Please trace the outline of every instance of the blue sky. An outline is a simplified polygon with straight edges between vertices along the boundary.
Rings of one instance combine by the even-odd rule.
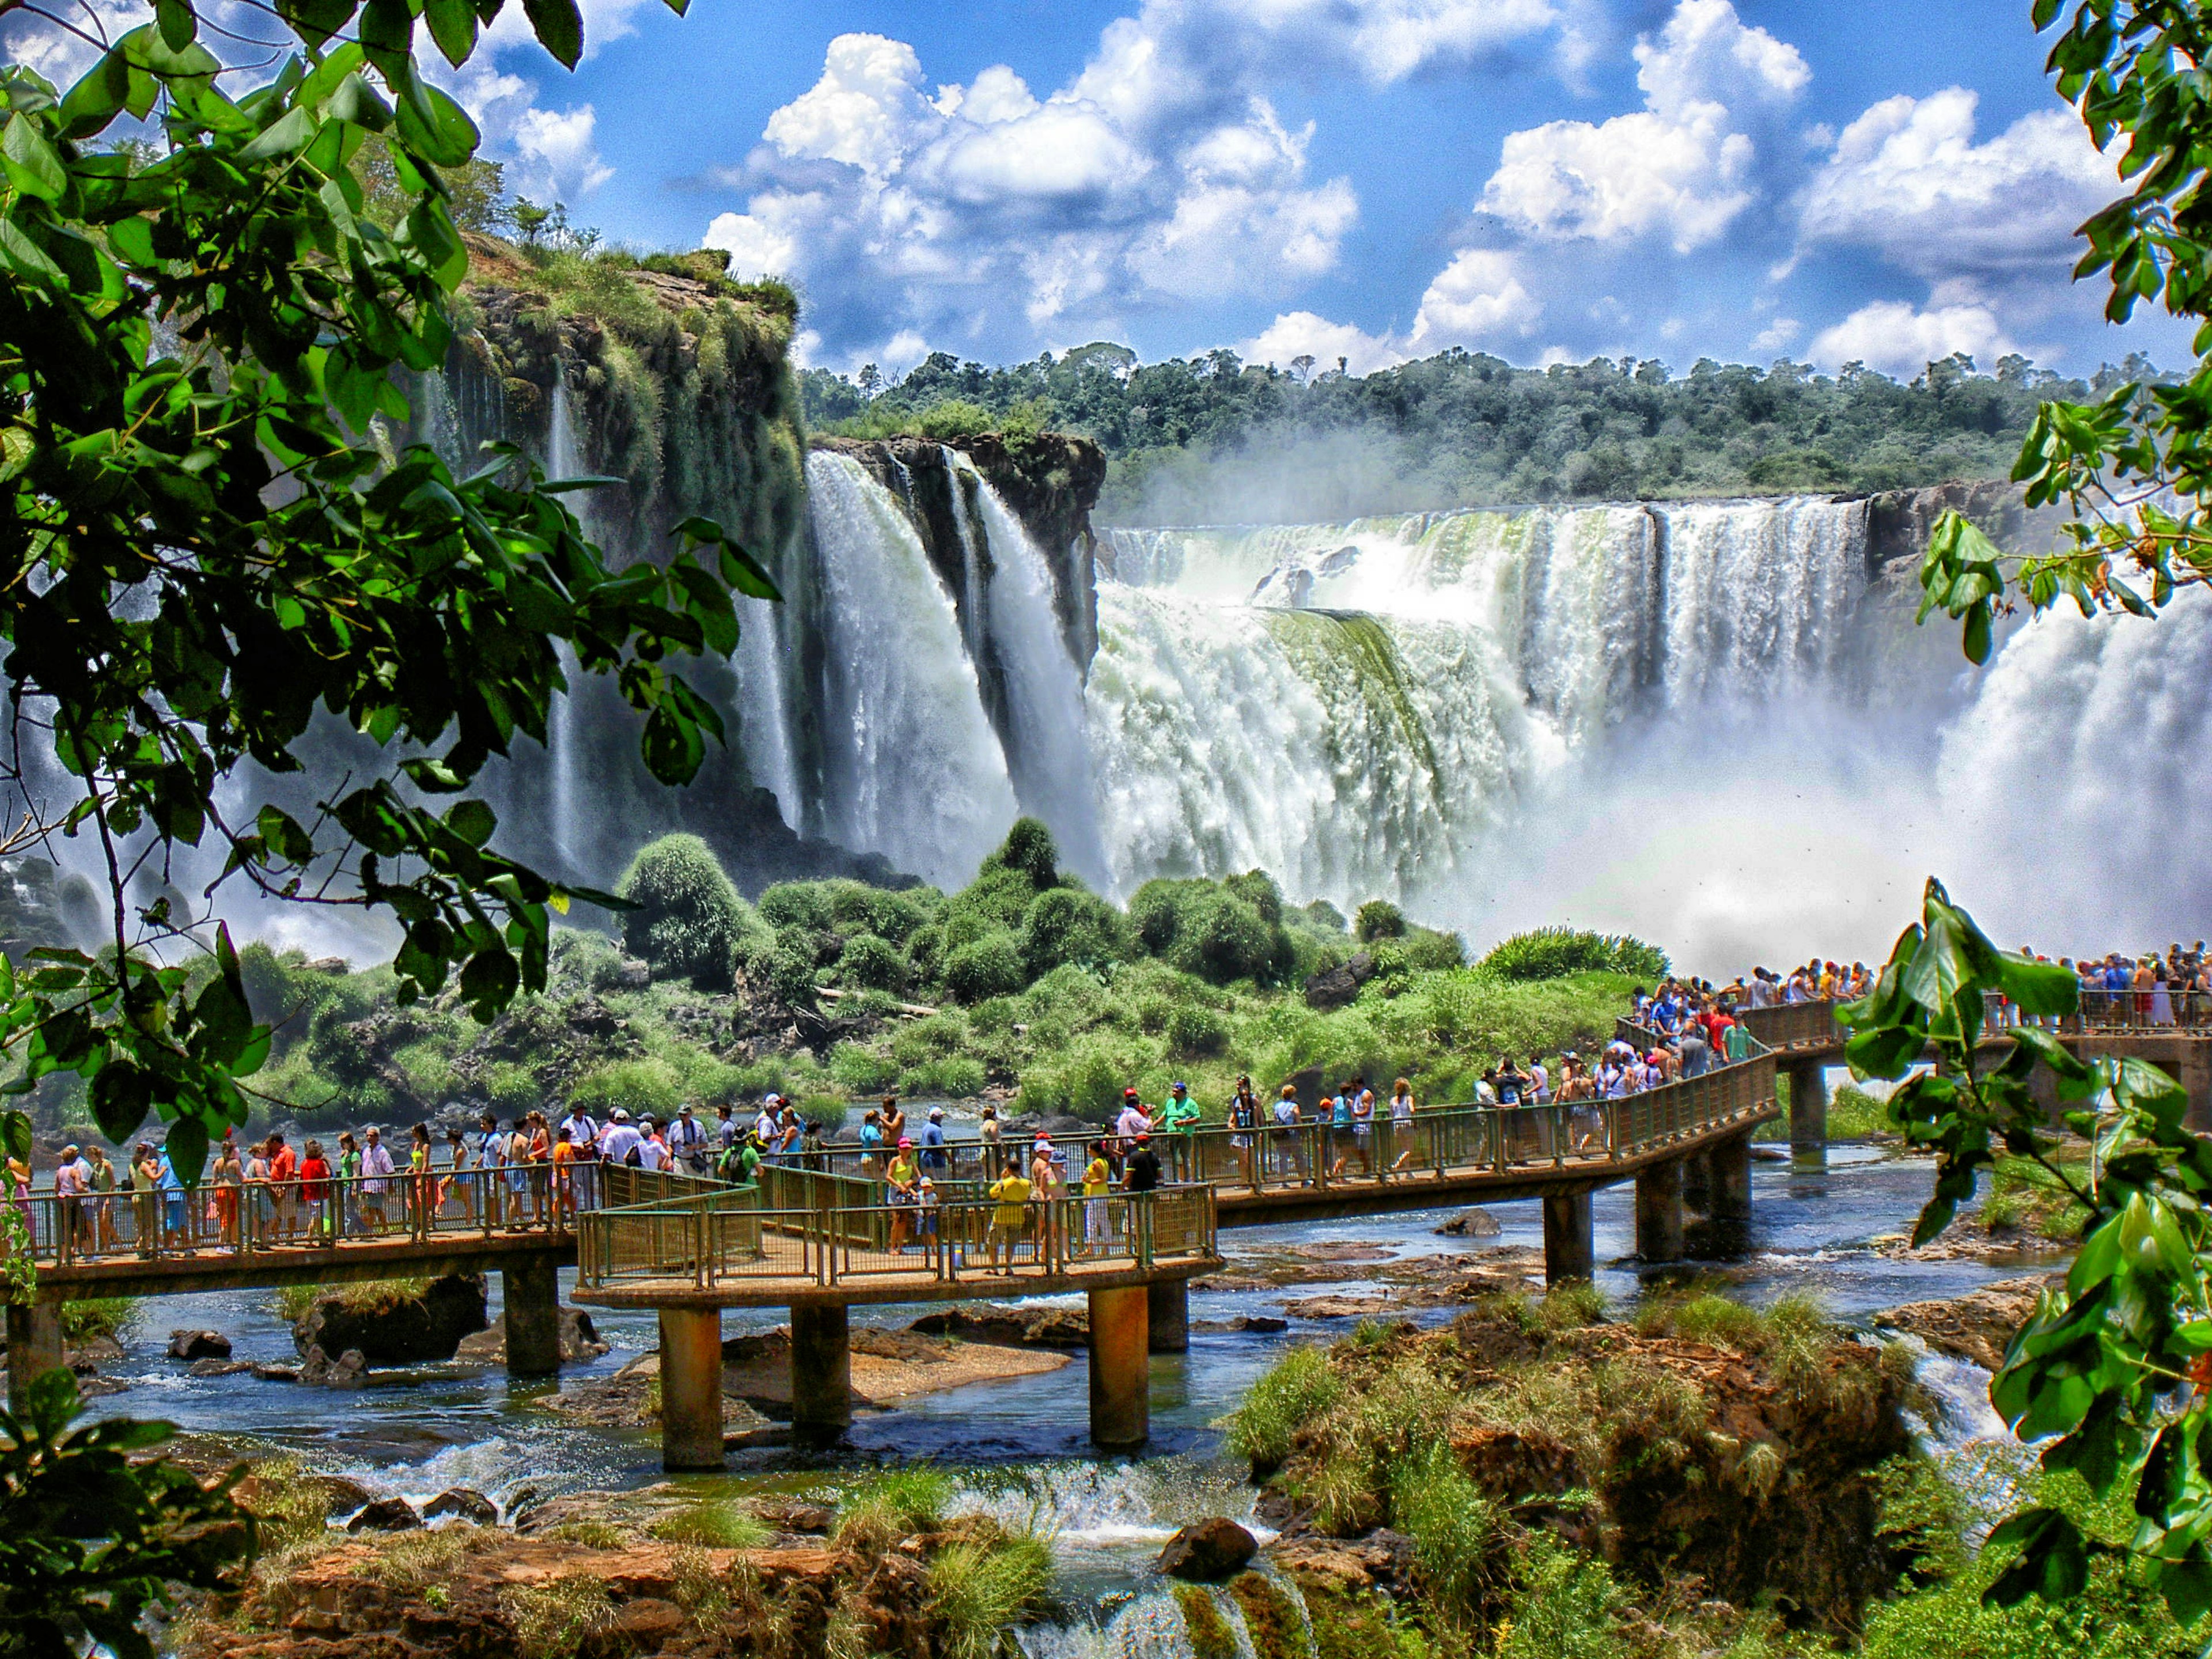
[[[2095,285],[2070,286],[2071,229],[2117,191],[2112,170],[2048,88],[2026,5],[1972,0],[1138,0],[1099,3],[697,0],[682,20],[653,0],[586,0],[588,58],[565,75],[507,16],[456,84],[517,185],[634,246],[724,246],[737,273],[785,276],[805,296],[803,354],[830,367],[903,368],[933,349],[999,362],[1110,337],[1155,358],[1226,344],[1256,360],[1346,356],[1355,371],[1457,344],[1528,363],[1606,356],[1863,362],[1902,375],[1954,349],[1989,368],[2008,350],[2078,373],[2137,349],[2180,362],[2187,335],[2163,317],[2116,331],[2101,323]],[[91,0],[121,17],[137,0]]]

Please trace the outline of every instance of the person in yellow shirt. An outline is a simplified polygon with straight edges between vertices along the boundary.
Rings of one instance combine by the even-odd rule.
[[[988,1194],[996,1205],[988,1241],[990,1272],[1005,1276],[1012,1273],[1015,1255],[1026,1227],[1033,1183],[1016,1167],[991,1184]],[[1006,1264],[1002,1270],[999,1265],[1002,1245]]]
[[[1110,1240],[1109,1206],[1106,1198],[1112,1188],[1112,1171],[1106,1157],[1094,1148],[1094,1154],[1083,1174],[1082,1188],[1085,1200],[1085,1235],[1086,1254],[1102,1256],[1109,1252]]]

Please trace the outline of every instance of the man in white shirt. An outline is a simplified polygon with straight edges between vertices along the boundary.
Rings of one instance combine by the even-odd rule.
[[[726,1152],[736,1145],[738,1127],[735,1122],[732,1106],[726,1103],[717,1106],[718,1121],[715,1132],[720,1151]]]
[[[380,1232],[386,1227],[386,1199],[387,1182],[395,1168],[389,1149],[382,1144],[380,1128],[373,1125],[366,1130],[361,1164],[361,1209],[365,1229]]]
[[[568,1130],[575,1158],[581,1160],[595,1156],[599,1127],[584,1109],[572,1105],[556,1127]]]
[[[1116,1120],[1116,1133],[1125,1140],[1133,1141],[1137,1135],[1149,1133],[1152,1125],[1151,1118],[1135,1090],[1125,1090],[1122,1110]]]
[[[753,1128],[763,1146],[771,1145],[776,1137],[779,1127],[778,1109],[782,1103],[780,1096],[772,1092],[765,1096],[763,1106],[757,1115]]]
[[[92,1241],[83,1206],[83,1197],[92,1190],[91,1166],[82,1159],[78,1147],[73,1144],[64,1146],[55,1175],[54,1189],[59,1201],[62,1241],[66,1250],[90,1250]]]
[[[667,1127],[666,1141],[668,1150],[677,1164],[702,1176],[707,1170],[707,1131],[696,1120],[692,1106],[687,1103],[681,1107],[677,1119]]]
[[[641,1138],[639,1130],[632,1125],[627,1109],[617,1109],[611,1113],[610,1125],[600,1139],[602,1161],[610,1164],[637,1164],[642,1160],[629,1156],[639,1146]]]

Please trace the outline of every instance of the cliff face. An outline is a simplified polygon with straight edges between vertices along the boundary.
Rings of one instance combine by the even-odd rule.
[[[2054,547],[2068,515],[2058,507],[2027,508],[2021,486],[2005,480],[1953,481],[1924,489],[1887,492],[1869,497],[1867,544],[1869,574],[1878,579],[1895,576],[1900,562],[1908,567],[1903,573],[1909,580],[1924,552],[1936,520],[1945,511],[1960,511],[2008,551],[2027,554],[2045,552]]]

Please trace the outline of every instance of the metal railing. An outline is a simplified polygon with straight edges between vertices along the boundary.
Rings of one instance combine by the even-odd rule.
[[[673,1281],[704,1290],[736,1285],[805,1283],[826,1288],[872,1277],[921,1277],[935,1283],[998,1276],[1050,1278],[1097,1268],[1147,1269],[1166,1260],[1210,1260],[1217,1254],[1218,1219],[1213,1190],[1205,1186],[1173,1186],[1149,1192],[1051,1196],[1013,1202],[961,1194],[926,1204],[845,1205],[830,1177],[816,1176],[788,1184],[811,1189],[811,1204],[762,1208],[759,1188],[726,1188],[716,1193],[593,1212],[579,1218],[579,1282],[591,1288]]]
[[[44,1269],[111,1260],[224,1261],[374,1245],[447,1244],[465,1239],[524,1236],[568,1237],[580,1212],[725,1188],[709,1179],[632,1167],[581,1161],[572,1164],[535,1164],[489,1170],[398,1170],[392,1175],[232,1182],[208,1176],[193,1189],[160,1186],[69,1195],[45,1190],[14,1201],[27,1224],[33,1262]]]
[[[1778,1052],[1804,1048],[1824,1048],[1839,1045],[1848,1034],[1838,1024],[1833,1012],[1838,1004],[1830,998],[1793,1003],[1778,1003],[1763,1008],[1742,1007],[1737,1013],[1751,1037]]]
[[[2080,993],[2080,1006],[2074,1014],[2030,1020],[2021,1015],[2017,1006],[1995,993],[1984,993],[1984,1030],[1996,1035],[2028,1022],[2065,1035],[2088,1032],[2128,1032],[2156,1035],[2212,1033],[2212,993],[2170,988],[2110,989],[2085,988]]]

